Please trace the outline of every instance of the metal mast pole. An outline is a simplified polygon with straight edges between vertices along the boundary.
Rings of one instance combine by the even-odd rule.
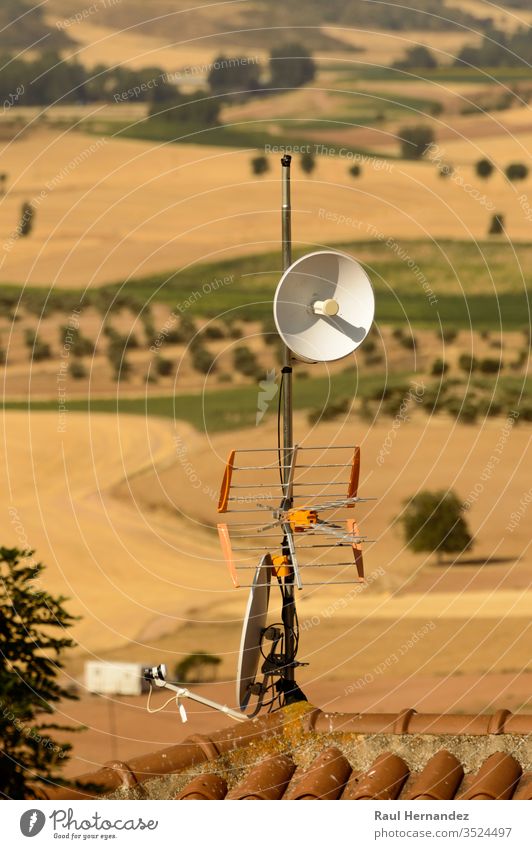
[[[293,444],[292,362],[291,350],[283,344],[282,390],[283,442],[282,460],[283,466],[282,480],[284,484],[285,492],[284,509],[289,509],[292,505],[292,499],[287,497],[287,487],[292,456]],[[291,219],[290,176],[291,155],[286,155],[281,158],[282,172],[282,250],[283,272],[292,264]],[[295,609],[294,582],[293,573],[284,580],[285,598],[282,615],[285,633],[285,653],[288,658],[293,658],[295,653]],[[292,683],[295,679],[295,671],[293,666],[289,666],[285,671],[285,678]],[[290,701],[290,689],[286,695]]]

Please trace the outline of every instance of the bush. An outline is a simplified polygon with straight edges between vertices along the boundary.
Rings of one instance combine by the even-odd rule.
[[[267,172],[270,167],[269,162],[266,156],[261,155],[251,159],[251,163],[252,173],[255,175],[260,175]]]
[[[211,340],[219,340],[225,338],[224,331],[218,325],[209,324],[202,331],[204,338]]]
[[[82,361],[78,359],[74,359],[70,361],[68,370],[70,375],[75,379],[82,379],[86,377],[87,373],[86,369]]]
[[[240,346],[235,349],[233,356],[233,360],[235,369],[242,374],[249,377],[257,377],[260,371],[258,362],[255,353],[246,346]]]
[[[89,339],[81,334],[78,329],[67,325],[61,325],[59,334],[60,344],[68,347],[69,352],[76,357],[89,356],[93,355],[95,348],[95,344]]]
[[[525,403],[520,406],[519,410],[520,416],[523,421],[530,422],[532,421],[532,405],[528,403]]]
[[[316,65],[311,55],[303,45],[292,42],[280,46],[271,50],[269,66],[271,87],[285,89],[298,87],[313,80],[316,72]]]
[[[112,326],[106,326],[103,331],[109,340],[107,353],[109,359],[116,359],[122,357],[128,349],[135,349],[139,347],[138,339],[134,334],[122,335],[115,330]]]
[[[478,362],[475,357],[469,354],[464,353],[459,356],[458,362],[459,368],[468,374],[472,373],[478,369]]]
[[[113,368],[113,377],[115,381],[122,380],[126,382],[129,378],[132,370],[131,365],[125,357],[126,356],[117,355],[108,358]]]
[[[454,166],[449,163],[442,163],[439,167],[438,171],[440,178],[448,178],[452,176],[454,172]]]
[[[412,335],[407,336],[402,336],[399,340],[400,345],[406,349],[411,350],[415,350],[417,345],[415,337]]]
[[[166,332],[165,336],[165,340],[167,344],[172,345],[178,345],[183,344],[185,340],[184,340],[182,332],[176,328],[172,328]]]
[[[32,232],[35,214],[35,210],[30,202],[25,201],[22,205],[21,210],[21,216],[17,230],[19,236],[26,237]]]
[[[356,178],[360,177],[362,173],[362,169],[360,165],[358,164],[354,164],[348,169],[348,173],[349,173],[351,177]]]
[[[399,129],[398,134],[401,146],[401,157],[408,160],[418,160],[422,158],[430,145],[434,143],[434,133],[431,127],[419,125],[420,126],[407,126]]]
[[[400,327],[398,327],[393,329],[392,333],[392,337],[397,340],[401,340],[403,337],[403,329]]]
[[[29,329],[25,330],[25,340],[26,344],[30,350],[30,359],[35,362],[46,360],[52,357],[51,349],[49,344],[41,341],[35,332]]]
[[[443,327],[441,333],[442,339],[447,343],[451,343],[455,341],[458,335],[458,331],[454,328],[450,327],[447,328]]]
[[[448,398],[443,406],[449,413],[459,421],[463,423],[472,424],[477,420],[478,414],[478,408],[475,402],[470,399],[452,396]]]
[[[499,235],[504,233],[504,215],[500,214],[494,214],[491,219],[490,225],[488,231],[488,235]]]
[[[433,363],[431,369],[431,374],[434,376],[442,376],[447,372],[449,368],[448,363],[444,362],[441,358],[437,358]]]
[[[212,63],[207,80],[210,90],[215,93],[248,93],[260,88],[260,79],[261,67],[256,61],[244,56],[237,56],[227,57],[223,54],[216,57]]]
[[[476,163],[475,168],[477,176],[483,179],[486,179],[490,177],[494,170],[494,167],[491,161],[485,158],[483,158]]]
[[[234,340],[241,339],[244,334],[243,330],[240,325],[232,324],[229,330],[229,334],[230,338]]]
[[[177,681],[182,684],[195,683],[204,683],[215,680],[216,676],[216,669],[221,663],[221,658],[203,651],[198,651],[187,656],[175,666],[174,674]]]
[[[505,170],[505,174],[508,180],[513,181],[523,180],[527,178],[529,172],[528,168],[525,164],[519,163],[511,163]]]
[[[502,411],[502,405],[500,402],[490,398],[480,398],[477,402],[478,415],[482,417],[489,416],[494,416],[499,415]]]
[[[196,334],[196,326],[193,320],[186,316],[182,316],[180,323],[180,329],[181,333],[182,341],[186,342],[190,342],[194,338]]]
[[[200,347],[194,347],[191,351],[191,360],[193,368],[203,374],[207,374],[216,370],[215,365],[215,358],[207,349]]]
[[[399,69],[416,69],[431,70],[437,68],[438,64],[432,52],[425,45],[415,45],[407,49],[403,59],[395,61],[392,67]]]
[[[169,376],[173,373],[174,365],[172,360],[158,356],[155,360],[155,370],[158,375],[163,376]]]
[[[479,363],[479,369],[482,373],[487,374],[495,374],[499,372],[503,367],[503,363],[500,359],[490,358],[483,358]]]
[[[157,338],[157,333],[153,322],[150,316],[143,319],[143,326],[145,337],[146,343],[149,347],[154,344]]]
[[[453,553],[465,551],[471,547],[472,539],[463,515],[464,506],[452,491],[422,491],[406,502],[406,508],[400,518],[407,546],[414,552],[435,552],[439,563],[444,553]]]
[[[309,152],[304,152],[301,157],[300,164],[302,169],[306,174],[310,174],[315,170],[316,164],[313,154]]]

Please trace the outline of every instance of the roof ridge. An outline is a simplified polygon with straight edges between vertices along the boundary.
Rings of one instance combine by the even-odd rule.
[[[273,713],[218,730],[209,735],[194,734],[176,745],[131,759],[127,762],[110,761],[98,770],[73,778],[71,787],[41,782],[33,786],[32,790],[38,797],[46,799],[85,799],[113,793],[123,788],[140,785],[147,780],[215,761],[220,757],[258,744],[273,743],[271,751],[265,752],[265,757],[276,754],[275,745],[281,737],[291,749],[296,748],[308,735],[347,734],[368,735],[452,735],[457,736],[532,735],[532,714],[514,714],[504,708],[492,714],[433,714],[419,713],[413,708],[390,714],[378,713],[327,713],[305,701],[286,706]]]

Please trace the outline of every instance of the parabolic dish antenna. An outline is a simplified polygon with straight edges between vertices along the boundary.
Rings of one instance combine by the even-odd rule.
[[[241,639],[237,673],[237,701],[242,711],[246,710],[251,695],[250,686],[254,683],[261,656],[261,640],[266,624],[270,592],[272,558],[270,554],[265,554],[257,567],[248,599]]]
[[[370,281],[362,266],[350,256],[337,251],[318,251],[306,255],[294,262],[284,273],[278,285],[274,300],[274,318],[279,334],[286,345],[298,358],[307,362],[323,362],[339,360],[353,352],[363,341],[370,329],[374,317],[375,305],[374,295]]]

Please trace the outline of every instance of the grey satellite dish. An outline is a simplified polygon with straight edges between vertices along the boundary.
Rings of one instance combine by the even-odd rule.
[[[237,701],[242,711],[246,710],[251,696],[250,687],[254,682],[261,656],[261,637],[266,625],[270,591],[272,558],[270,554],[265,554],[256,570],[249,596],[245,615],[240,647],[237,675]]]
[[[300,359],[307,362],[323,362],[339,360],[353,352],[365,338],[372,324],[375,310],[375,300],[370,280],[362,266],[350,256],[337,251],[318,251],[306,255],[294,262],[284,273],[278,285],[274,300],[274,318],[279,333],[286,346]]]

